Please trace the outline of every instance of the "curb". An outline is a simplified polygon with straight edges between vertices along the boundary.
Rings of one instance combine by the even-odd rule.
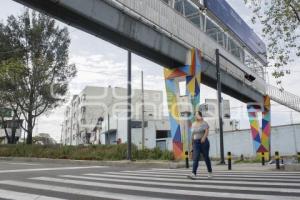
[[[286,164],[284,167],[285,171],[300,171],[300,164]]]
[[[116,161],[108,161],[86,160],[81,160],[59,159],[40,158],[30,157],[0,157],[0,160],[5,161],[10,161],[29,162],[33,162],[58,164],[62,164],[83,165],[93,165],[119,167],[138,167],[167,168],[171,169],[184,168],[186,163],[182,162],[162,161],[147,160],[139,161],[130,161],[126,160]]]
[[[118,167],[125,167],[148,168],[157,168],[174,169],[185,168],[185,162],[183,161],[175,162],[177,161],[166,161],[148,160],[130,161],[126,160],[116,161],[108,161],[86,160],[81,160],[59,159],[42,158],[28,157],[0,157],[0,161],[5,161],[28,162],[36,162],[48,164],[50,163],[55,164],[83,165],[105,166]],[[275,165],[270,165],[262,166],[258,164],[235,164],[232,171],[240,170],[241,171],[249,170],[258,171],[300,171],[300,164],[291,164],[281,165],[280,170],[276,170]],[[219,165],[213,161],[212,164],[214,169],[221,170],[227,170],[227,165]],[[206,164],[202,163],[199,165],[203,166]],[[190,169],[192,165],[192,162],[190,162]]]

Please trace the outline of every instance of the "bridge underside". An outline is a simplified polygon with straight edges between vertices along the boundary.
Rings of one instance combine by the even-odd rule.
[[[48,14],[65,23],[89,33],[123,48],[131,51],[156,63],[163,66],[167,66],[171,68],[185,65],[188,53],[190,49],[160,31],[151,25],[135,17],[129,15],[125,12],[103,0],[42,0],[14,0],[32,8]],[[235,98],[243,102],[263,102],[263,95],[225,71],[221,70],[222,92]],[[202,69],[202,83],[212,88],[216,88],[216,69],[215,65],[205,59]]]

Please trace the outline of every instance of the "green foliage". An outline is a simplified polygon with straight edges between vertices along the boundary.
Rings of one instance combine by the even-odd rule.
[[[293,59],[297,56],[300,57],[300,1],[298,0],[244,0],[253,10],[255,15],[252,19],[253,24],[259,20],[263,26],[263,32],[264,36],[268,41],[268,47],[270,66],[274,68],[273,76],[276,78],[282,77],[286,74],[290,74],[290,70],[284,69],[288,63],[294,61]],[[278,84],[282,83],[279,79]]]
[[[138,150],[136,148],[133,152],[133,157],[136,157],[134,158],[144,160],[151,159],[149,160],[153,159],[170,160],[174,160],[173,153],[172,153],[168,151],[162,151],[158,148],[153,148],[155,149],[150,149]]]
[[[32,133],[35,123],[35,118],[46,112],[51,110],[58,106],[65,101],[65,96],[68,90],[68,84],[72,78],[76,75],[76,66],[68,64],[68,51],[70,43],[69,34],[67,28],[60,28],[55,22],[55,20],[43,14],[26,10],[23,14],[17,17],[13,16],[8,17],[6,24],[0,23],[0,96],[16,113],[18,118],[24,118],[27,123],[27,134],[28,132],[27,142],[32,144]]]
[[[41,158],[64,159],[87,160],[126,160],[127,156],[127,144],[113,145],[102,145],[80,146],[65,146],[53,145],[49,146],[35,145],[27,145],[20,144],[16,145],[0,145],[0,157],[32,157]],[[173,160],[173,153],[166,151],[162,151],[157,148],[153,149],[138,150],[136,146],[132,145],[132,155],[133,159],[140,160]]]
[[[242,159],[236,160],[234,162],[235,164],[242,163],[261,163],[261,159],[257,158],[253,159],[246,159],[240,160]]]

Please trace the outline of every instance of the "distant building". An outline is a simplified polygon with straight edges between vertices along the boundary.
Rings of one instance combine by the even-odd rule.
[[[12,117],[12,113],[11,109],[7,108],[0,108],[0,115],[3,116],[4,122],[0,117],[0,144],[7,144],[8,142],[5,131],[8,133],[6,134],[10,137],[12,137],[13,128],[15,128],[15,142],[18,142],[20,137],[21,137],[21,125],[23,122],[23,120],[13,120]],[[5,129],[6,126],[6,130]]]
[[[110,144],[116,142],[110,141],[106,141],[104,142],[100,140],[100,134],[102,134],[106,131],[112,131],[115,116],[121,115],[127,111],[127,89],[118,87],[96,87],[88,86],[78,95],[74,95],[71,101],[65,110],[64,119],[62,130],[62,143],[66,145],[93,144],[100,144],[98,143]],[[163,113],[162,103],[163,101],[163,96],[162,91],[148,90],[144,90],[145,104],[145,120],[155,120],[162,119]],[[141,95],[141,90],[137,89],[132,91],[132,121],[141,121],[142,112]],[[119,119],[118,123],[122,123]]]
[[[169,121],[168,117],[165,117],[157,119],[153,118],[152,115],[146,115],[144,125],[145,129],[144,136],[144,147],[151,149],[157,147],[163,150],[172,150],[172,140],[169,125]],[[103,122],[102,130],[100,133],[100,144],[110,144],[127,143],[127,122],[126,118],[127,114],[126,112],[122,112],[115,115],[110,118],[110,124],[108,129],[108,121],[105,119]],[[140,117],[137,116],[132,119],[131,129],[132,135],[132,143],[136,145],[138,148],[142,148],[142,122]]]
[[[199,108],[202,112],[205,119],[208,123],[210,126],[210,132],[211,134],[215,133],[219,133],[219,122],[218,107],[218,103],[217,99],[205,99],[205,103],[200,105],[200,108]],[[222,103],[223,126],[223,131],[233,131],[238,130],[239,125],[239,121],[232,119],[231,118],[230,104],[229,100],[223,100]]]
[[[96,87],[88,86],[79,94],[74,96],[65,111],[64,120],[62,130],[62,144],[67,145],[94,144],[115,144],[127,142],[127,89],[118,87]],[[157,147],[164,149],[172,150],[172,140],[170,130],[169,118],[163,115],[163,95],[162,91],[144,90],[145,103],[144,124],[145,129],[144,136],[144,144],[146,148],[152,148]],[[133,90],[132,101],[132,143],[136,145],[140,148],[142,147],[142,113],[141,90],[137,89]],[[210,134],[218,132],[218,122],[216,104],[217,100],[210,99],[206,99],[205,103],[200,106],[206,121],[210,124]],[[230,119],[230,108],[229,101],[224,100],[223,106],[224,120],[224,131],[231,131],[237,129],[237,122]],[[187,97],[181,96],[180,102],[188,101]],[[186,108],[182,107],[179,109],[184,112]]]
[[[300,147],[300,136],[299,132],[300,128],[300,124],[286,124],[288,125],[272,126],[271,129],[271,135],[270,139],[271,139],[270,143],[271,155],[274,155],[277,150],[280,154],[285,161],[285,156],[296,156],[299,151]],[[251,129],[241,129],[243,130],[231,131],[224,131],[224,152],[231,152],[233,157],[239,158],[243,155],[244,157],[257,158],[257,153],[255,149],[251,135]],[[215,134],[211,134],[209,137],[211,149],[210,147],[210,156],[214,158],[219,158],[220,156],[219,135]]]

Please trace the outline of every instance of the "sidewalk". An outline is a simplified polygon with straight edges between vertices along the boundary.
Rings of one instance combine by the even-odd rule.
[[[168,168],[170,169],[185,168],[185,161],[174,162],[176,161],[168,161],[148,160],[130,161],[126,160],[116,161],[106,161],[84,160],[79,160],[57,159],[39,158],[17,157],[0,157],[0,161],[7,161],[28,162],[51,163],[60,164],[83,165],[97,165],[102,166],[125,167],[149,168]],[[237,164],[232,164],[232,171],[277,171],[275,165],[267,165],[263,166],[259,163],[241,163]],[[228,171],[228,165],[219,165],[217,161],[212,161],[213,169],[215,171]],[[286,171],[300,171],[300,164],[295,164],[291,165],[286,165],[285,168]],[[205,166],[205,164],[202,160],[199,164],[201,168]],[[189,163],[190,169],[192,166],[192,160]],[[284,170],[284,166],[281,166],[282,170]]]

